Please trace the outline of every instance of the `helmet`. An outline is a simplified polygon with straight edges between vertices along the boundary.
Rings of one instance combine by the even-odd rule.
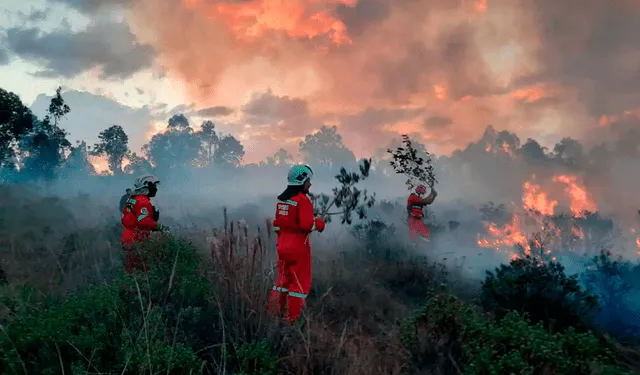
[[[304,184],[306,180],[312,178],[313,172],[308,165],[294,165],[289,171],[287,178],[288,182],[288,185],[293,186],[300,186]]]
[[[145,175],[136,179],[134,186],[136,190],[140,190],[148,187],[153,185],[157,185],[160,182],[155,176],[151,175]]]
[[[417,194],[422,194],[426,193],[426,186],[421,184],[417,186],[415,190]]]

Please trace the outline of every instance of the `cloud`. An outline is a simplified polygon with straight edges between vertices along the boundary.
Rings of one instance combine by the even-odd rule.
[[[443,129],[448,127],[453,124],[453,120],[449,117],[437,116],[433,116],[431,117],[425,118],[424,123],[424,127],[427,129]]]
[[[103,130],[113,125],[121,125],[128,135],[130,147],[134,152],[138,152],[142,145],[148,141],[147,137],[154,128],[154,121],[166,121],[167,117],[163,107],[153,108],[146,106],[139,108],[129,107],[105,96],[82,91],[62,91],[62,96],[71,109],[66,118],[61,122],[61,126],[70,133],[69,139],[73,141],[78,140],[85,140],[89,146],[98,141],[98,134]],[[51,97],[41,93],[30,107],[38,117],[43,117],[46,113]]]
[[[191,114],[200,117],[210,117],[227,116],[233,114],[234,110],[232,108],[224,106],[215,106],[201,109],[194,112]]]
[[[60,28],[49,33],[43,32],[37,28],[26,28],[14,27],[7,30],[7,43],[10,50],[19,57],[28,60],[35,60],[44,66],[45,70],[35,74],[45,77],[60,77],[71,78],[96,68],[100,70],[101,78],[110,79],[121,79],[129,77],[138,71],[151,66],[154,55],[153,49],[149,45],[139,44],[126,23],[122,22],[97,22],[91,24],[85,31],[74,32],[67,28]]]
[[[1,47],[0,48],[0,66],[4,65],[8,65],[10,60],[9,61],[9,56],[5,48]]]
[[[240,108],[233,121],[221,126],[236,131],[259,148],[295,144],[295,139],[325,123],[338,124],[346,143],[362,154],[382,140],[399,133],[417,133],[423,141],[447,153],[480,137],[488,124],[517,133],[523,139],[534,137],[546,147],[566,135],[584,139],[614,128],[598,124],[603,116],[620,118],[640,104],[640,45],[636,40],[640,30],[640,6],[632,0],[617,0],[609,3],[595,0],[540,1],[510,0],[479,1],[437,0],[242,0],[131,0],[105,1],[58,0],[89,14],[97,14],[107,4],[128,8],[128,23],[140,41],[152,46],[168,77],[182,79],[196,108]]]
[[[71,7],[79,11],[84,13],[91,14],[95,13],[100,10],[110,7],[125,7],[129,6],[133,2],[130,0],[50,0],[51,2],[56,3],[61,3]]]

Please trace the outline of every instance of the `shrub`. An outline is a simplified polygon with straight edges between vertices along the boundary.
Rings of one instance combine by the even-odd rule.
[[[567,277],[561,264],[552,261],[548,263],[534,257],[526,256],[511,261],[509,265],[502,265],[493,272],[487,271],[487,276],[482,285],[481,300],[482,305],[486,310],[495,314],[498,319],[502,319],[511,311],[526,313],[534,323],[541,322],[545,328],[554,331],[562,331],[570,327],[576,327],[579,331],[583,331],[589,327],[594,313],[598,307],[597,298],[581,289],[576,276]]]
[[[593,257],[585,272],[581,275],[581,279],[585,286],[594,292],[598,297],[601,309],[596,316],[597,323],[606,331],[621,340],[640,343],[640,326],[637,309],[634,305],[634,300],[639,290],[640,265],[625,261],[620,258],[614,260],[609,251],[601,251],[600,255]]]
[[[502,320],[497,322],[485,316],[475,308],[450,295],[436,294],[404,324],[403,341],[411,359],[414,371],[435,365],[441,373],[462,373],[466,375],[501,374],[526,374],[530,375],[555,374],[577,375],[588,374],[632,374],[623,368],[617,366],[613,343],[599,338],[590,332],[580,333],[571,328],[562,333],[550,333],[541,324],[531,325],[527,317],[516,312],[507,313]]]

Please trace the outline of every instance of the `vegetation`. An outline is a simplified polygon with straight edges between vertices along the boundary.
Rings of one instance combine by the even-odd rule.
[[[233,221],[208,240],[205,232],[192,228],[171,236],[159,237],[141,249],[149,259],[149,273],[126,275],[122,272],[117,225],[78,230],[63,199],[41,198],[36,204],[52,208],[34,218],[50,228],[47,236],[33,237],[41,228],[35,226],[19,232],[9,227],[2,227],[4,265],[8,282],[0,286],[2,330],[0,336],[1,371],[7,374],[117,373],[354,374],[388,373],[539,374],[630,374],[637,370],[633,348],[624,349],[595,324],[588,327],[572,324],[570,307],[589,302],[591,298],[555,264],[540,264],[530,259],[517,260],[488,276],[482,288],[476,288],[479,300],[466,298],[470,284],[461,279],[456,269],[446,269],[392,241],[394,228],[375,220],[353,228],[359,246],[314,258],[314,284],[304,316],[306,323],[301,329],[270,318],[265,312],[266,300],[272,281],[273,241],[268,230],[252,236]],[[17,199],[23,192],[6,190],[2,194]],[[9,251],[9,242],[20,246]],[[548,330],[550,320],[557,325]],[[39,267],[54,264],[58,267]]]
[[[481,285],[463,277],[461,269],[444,266],[404,245],[397,228],[369,211],[391,214],[398,208],[386,200],[376,204],[372,195],[354,185],[398,171],[433,186],[437,167],[439,177],[452,178],[451,170],[431,163],[431,155],[416,141],[392,153],[397,171],[376,159],[361,161],[359,173],[346,172],[357,164],[355,156],[343,143],[336,127],[325,127],[305,137],[298,147],[305,161],[330,171],[339,183],[332,198],[320,194],[316,199],[320,213],[342,215],[342,223],[351,224],[353,212],[360,220],[351,227],[352,243],[337,243],[325,251],[314,251],[313,284],[302,326],[291,326],[266,315],[266,300],[273,281],[274,243],[268,221],[258,229],[226,222],[211,235],[210,228],[180,228],[172,235],[163,234],[138,250],[146,255],[150,272],[124,275],[117,218],[85,215],[114,209],[100,206],[86,195],[69,198],[44,196],[26,182],[50,181],[74,174],[83,177],[96,174],[88,158],[92,155],[106,157],[112,178],[147,172],[169,175],[195,170],[204,173],[287,166],[294,158],[283,148],[259,165],[241,165],[245,147],[232,135],[219,134],[211,120],[194,129],[186,116],[179,114],[170,118],[165,131],[154,135],[139,156],[128,148],[129,139],[122,126],[114,125],[100,132],[98,143],[89,148],[84,141],[72,146],[62,125],[70,109],[57,89],[45,118],[37,119],[15,94],[0,90],[0,242],[0,371],[4,374],[87,374],[91,373],[170,374],[534,374],[631,374],[640,372],[640,329],[634,304],[640,289],[639,266],[604,253],[576,258],[585,265],[578,275],[568,275],[562,266],[549,257],[520,257],[488,273]],[[473,150],[507,150],[526,163],[538,167],[550,163],[567,169],[593,164],[576,142],[565,138],[548,154],[532,139],[521,146],[513,135],[488,129],[482,142],[455,153],[452,158],[482,159]],[[556,215],[550,219],[567,234],[576,226],[591,238],[612,235],[613,224],[594,212],[579,218]],[[481,207],[484,218],[499,225],[510,220],[503,204]],[[430,212],[429,219],[434,236],[447,228]],[[568,249],[576,240],[568,236],[552,246]],[[496,178],[476,174],[479,168],[467,168],[473,178]],[[443,156],[436,161],[445,165],[451,160]],[[448,221],[450,231],[461,223]],[[533,238],[538,247],[548,246]]]

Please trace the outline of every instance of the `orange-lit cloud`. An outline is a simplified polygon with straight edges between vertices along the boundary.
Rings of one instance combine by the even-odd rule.
[[[542,130],[578,138],[614,120],[621,112],[637,107],[640,97],[638,68],[640,49],[634,41],[640,28],[636,21],[640,10],[629,0],[619,0],[610,5],[594,0],[575,1],[473,0],[392,0],[138,0],[131,3],[129,20],[139,38],[154,47],[167,74],[181,79],[187,85],[189,96],[200,107],[219,106],[242,107],[271,88],[273,97],[303,100],[298,117],[274,118],[243,131],[266,138],[255,146],[267,150],[253,154],[262,156],[278,148],[278,142],[299,137],[302,129],[318,128],[319,123],[339,119],[351,119],[337,124],[347,144],[359,155],[373,152],[371,145],[389,140],[389,134],[405,131],[415,132],[447,153],[479,137],[488,124],[513,131],[524,137],[534,137]],[[369,110],[406,111],[412,115],[400,116],[394,122],[384,121],[366,130],[352,120]],[[417,107],[423,110],[419,115],[413,114]]]

